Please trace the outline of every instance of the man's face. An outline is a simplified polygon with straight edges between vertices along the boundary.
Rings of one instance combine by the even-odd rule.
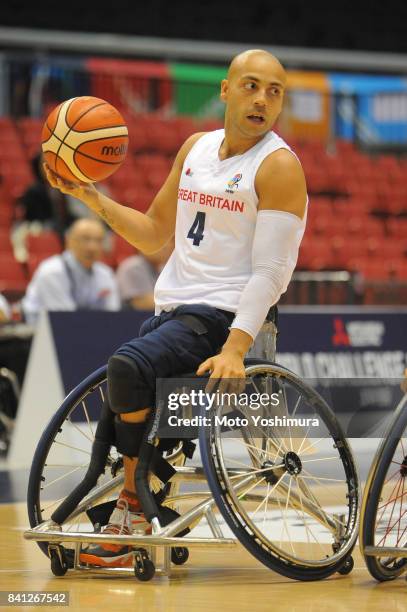
[[[242,137],[253,139],[260,138],[270,131],[278,117],[282,108],[285,80],[285,73],[279,64],[261,56],[254,56],[241,63],[232,71],[227,80],[222,81],[221,90],[221,98],[226,104],[226,125],[240,133]]]
[[[98,260],[101,258],[103,250],[104,230],[97,224],[93,224],[89,223],[79,228],[74,229],[67,242],[68,249],[72,252],[75,257],[84,267],[89,268]]]

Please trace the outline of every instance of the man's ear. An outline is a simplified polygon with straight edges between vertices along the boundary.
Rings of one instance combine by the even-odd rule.
[[[228,88],[228,80],[226,79],[221,80],[220,98],[223,102],[226,102],[227,98]]]

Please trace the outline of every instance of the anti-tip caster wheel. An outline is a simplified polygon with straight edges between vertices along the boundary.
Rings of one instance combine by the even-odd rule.
[[[171,550],[171,561],[176,565],[181,565],[185,564],[189,557],[189,551],[187,548],[183,547],[172,547]]]
[[[57,545],[53,546],[49,546],[49,555],[51,563],[51,569],[52,573],[56,576],[64,576],[68,569],[68,564],[64,550],[62,546]]]
[[[347,575],[353,570],[354,566],[354,561],[352,556],[348,556],[345,561],[344,565],[337,572],[341,575]]]
[[[149,581],[154,577],[155,573],[155,565],[149,558],[147,553],[144,549],[140,549],[135,551],[134,561],[135,563],[134,568],[134,572],[137,579],[141,581]]]

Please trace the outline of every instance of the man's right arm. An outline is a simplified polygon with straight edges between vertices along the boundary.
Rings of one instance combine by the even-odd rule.
[[[47,177],[51,185],[62,192],[77,198],[83,202],[96,213],[117,233],[143,253],[154,253],[164,246],[173,235],[175,230],[175,225],[179,183],[185,159],[193,145],[204,133],[197,133],[188,138],[179,151],[168,176],[162,187],[155,197],[150,207],[145,214],[126,206],[122,205],[96,190],[92,184],[80,184],[72,183],[61,178],[45,166]]]

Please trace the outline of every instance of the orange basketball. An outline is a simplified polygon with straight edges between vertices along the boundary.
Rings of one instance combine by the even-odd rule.
[[[51,112],[44,125],[42,132],[42,148],[44,157],[50,168],[63,178],[76,182],[92,183],[103,180],[115,172],[125,160],[128,144],[128,129],[120,113],[110,103],[95,97],[85,96],[70,99],[62,103]]]

